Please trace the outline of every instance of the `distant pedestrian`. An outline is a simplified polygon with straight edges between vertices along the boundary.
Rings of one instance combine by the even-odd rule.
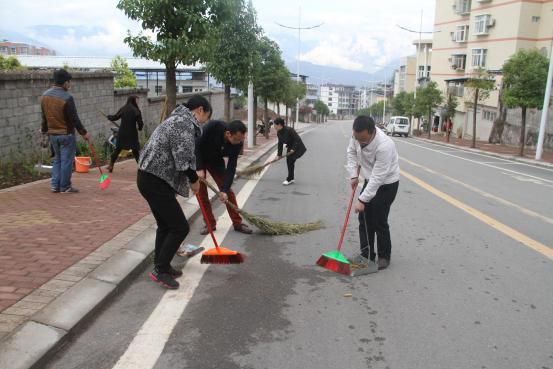
[[[287,186],[295,182],[295,162],[306,153],[306,148],[300,136],[293,128],[286,126],[284,120],[281,118],[277,118],[274,123],[278,138],[278,152],[277,154],[278,158],[282,158],[283,152],[283,145],[286,145],[287,149],[287,159],[288,175],[286,179],[283,183],[283,185]]]
[[[148,203],[157,224],[154,259],[154,270],[148,274],[152,280],[165,288],[174,289],[179,288],[179,283],[174,279],[182,275],[182,271],[174,269],[171,265],[172,259],[189,232],[189,225],[182,209],[177,200],[176,195],[188,197],[190,188],[195,194],[199,191],[200,185],[196,171],[195,141],[201,134],[200,124],[208,120],[212,110],[208,101],[200,95],[195,95],[190,98],[186,104],[177,106],[168,118],[154,130],[153,134],[145,145],[138,164],[137,184],[140,192]]]
[[[375,262],[376,255],[374,248],[376,234],[378,245],[378,269],[384,269],[389,267],[392,247],[388,220],[389,211],[398,191],[400,172],[398,162],[398,155],[393,140],[375,126],[373,119],[368,116],[358,116],[353,123],[353,136],[350,141],[347,151],[347,169],[350,175],[352,189],[359,183],[357,171],[360,166],[360,174],[365,180],[361,193],[355,206],[355,210],[359,215],[359,230],[361,254],[353,261],[360,264],[367,264],[369,259]]]
[[[41,133],[48,134],[54,153],[51,183],[51,191],[55,193],[79,193],[78,189],[72,186],[71,180],[73,167],[76,154],[76,144],[75,129],[87,141],[91,140],[91,136],[84,127],[79,118],[74,99],[68,91],[70,89],[72,76],[64,69],[54,70],[54,86],[49,89],[43,94],[41,99],[42,121]]]
[[[111,172],[113,171],[114,165],[121,151],[131,149],[134,157],[137,162],[139,161],[140,147],[138,137],[138,131],[141,131],[143,127],[143,122],[141,112],[138,106],[138,96],[133,95],[133,96],[128,97],[126,104],[114,115],[108,115],[107,118],[111,121],[116,121],[121,119],[121,123],[117,135],[116,147],[111,157],[111,162],[107,169]]]
[[[220,120],[212,120],[203,127],[203,131],[201,136],[198,140],[196,148],[196,153],[198,176],[205,178],[208,171],[221,191],[219,198],[222,203],[226,203],[227,200],[231,203],[237,206],[235,194],[232,189],[233,182],[236,171],[238,157],[243,147],[243,143],[247,129],[244,123],[238,120],[233,121],[228,124]],[[209,200],[207,186],[202,183],[200,187],[200,195],[212,230],[216,230],[216,220],[213,214],[211,204]],[[227,204],[227,210],[230,216],[235,231],[247,234],[251,234],[252,230],[244,223],[239,213]],[[200,233],[203,235],[208,235],[209,231],[207,224]],[[229,159],[225,166],[225,158]]]

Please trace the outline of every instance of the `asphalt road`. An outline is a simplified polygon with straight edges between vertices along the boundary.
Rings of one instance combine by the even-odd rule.
[[[326,124],[303,136],[309,152],[297,162],[296,185],[282,187],[287,172],[284,163],[273,164],[257,184],[238,182],[246,210],[281,220],[300,222],[322,219],[328,228],[296,237],[245,236],[230,230],[222,243],[249,255],[243,265],[200,267],[195,259],[184,266],[183,288],[168,294],[141,274],[49,363],[48,368],[191,368],[195,369],[268,368],[359,368],[422,369],[443,368],[508,369],[553,368],[553,171],[426,143],[412,138],[395,138],[403,173],[398,194],[390,215],[393,247],[391,268],[372,275],[349,278],[314,265],[321,253],[335,249],[349,194],[344,163],[351,122]],[[345,252],[350,255],[358,252],[357,219],[353,217],[346,235]],[[196,221],[188,240],[192,243],[208,242],[198,234],[202,222]],[[218,231],[224,235],[224,220]],[[219,205],[218,215],[225,215]]]

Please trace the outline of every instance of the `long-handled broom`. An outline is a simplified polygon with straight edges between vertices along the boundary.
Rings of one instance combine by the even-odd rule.
[[[244,262],[245,256],[239,252],[235,251],[225,248],[220,247],[216,239],[208,219],[203,203],[199,194],[196,195],[200,208],[207,226],[215,247],[207,250],[203,253],[200,262],[203,264],[239,264]]]
[[[293,152],[292,153],[288,153],[284,156],[278,157],[266,163],[257,165],[251,166],[241,171],[236,172],[237,179],[238,178],[244,177],[247,178],[253,178],[261,174],[265,167],[266,167],[286,157],[290,156]]]
[[[249,213],[239,208],[227,200],[225,203],[235,210],[249,223],[253,225],[261,231],[262,233],[270,235],[293,235],[300,234],[324,228],[324,224],[320,221],[310,223],[300,224],[289,223],[271,220],[267,218]],[[218,195],[219,191],[217,188],[204,178],[199,179]]]
[[[350,214],[353,202],[357,188],[357,183],[353,188],[349,203],[349,204],[344,224],[342,230],[337,249],[338,250],[325,253],[318,259],[317,264],[322,267],[339,273],[347,275],[351,275],[351,264],[348,260],[343,253],[340,252],[342,246],[345,233],[349,219]]]

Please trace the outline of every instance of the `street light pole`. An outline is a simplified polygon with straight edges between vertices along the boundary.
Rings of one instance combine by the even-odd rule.
[[[551,96],[551,87],[553,76],[553,43],[551,46],[551,54],[549,64],[548,76],[543,106],[540,124],[540,128],[536,152],[535,156],[535,160],[540,160],[543,152],[543,147],[545,135],[545,131],[547,120],[549,107]]]
[[[325,23],[321,23],[317,25],[309,27],[301,27],[301,6],[299,9],[298,27],[292,27],[283,25],[277,22],[274,22],[278,25],[285,28],[296,30],[298,31],[298,46],[297,67],[297,71],[296,80],[299,85],[300,82],[300,68],[301,46],[301,30],[305,30],[314,29],[320,27]],[[296,123],[299,119],[299,104],[300,100],[298,97],[296,107]]]

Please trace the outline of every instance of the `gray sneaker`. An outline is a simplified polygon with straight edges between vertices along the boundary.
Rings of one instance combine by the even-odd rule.
[[[383,258],[379,258],[378,261],[378,269],[381,270],[386,269],[390,264],[390,260],[388,259]]]
[[[76,188],[72,187],[70,187],[68,188],[59,192],[63,193],[77,193],[81,192]]]

